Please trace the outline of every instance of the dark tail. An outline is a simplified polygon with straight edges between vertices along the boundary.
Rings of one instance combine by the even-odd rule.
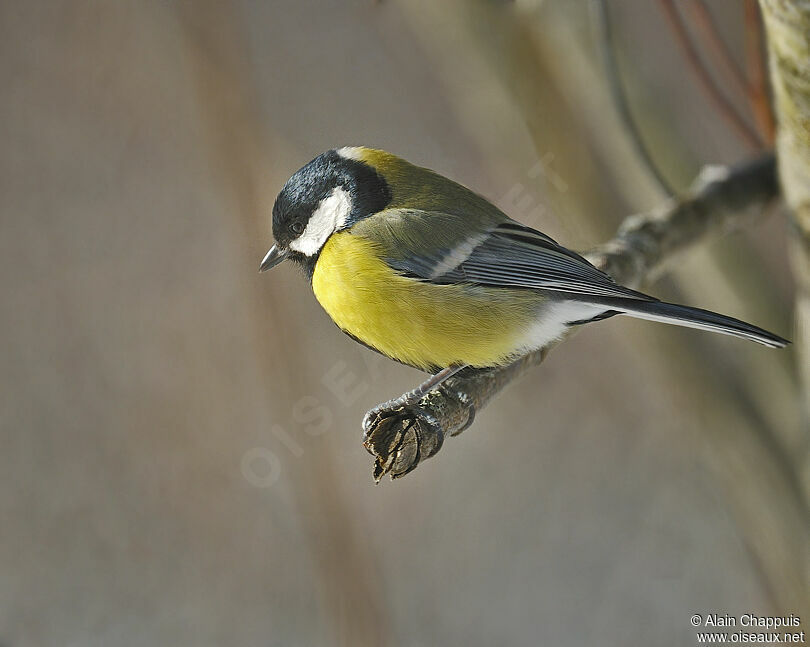
[[[725,334],[750,340],[772,348],[782,348],[791,342],[765,330],[737,319],[702,309],[656,301],[616,298],[588,298],[587,301],[607,307],[611,310],[637,318],[704,330]]]

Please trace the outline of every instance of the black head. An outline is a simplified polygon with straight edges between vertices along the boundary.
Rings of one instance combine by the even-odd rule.
[[[314,159],[298,171],[287,181],[276,199],[272,213],[273,234],[276,244],[262,264],[263,269],[268,269],[287,256],[306,264],[313,264],[327,239],[335,232],[350,227],[358,221],[384,208],[391,201],[391,191],[385,180],[369,165],[352,157],[342,149],[327,151]]]

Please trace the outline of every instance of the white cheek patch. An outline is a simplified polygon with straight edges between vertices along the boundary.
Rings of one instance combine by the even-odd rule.
[[[303,233],[290,243],[289,247],[307,256],[312,256],[318,252],[332,233],[344,226],[352,209],[352,204],[350,196],[342,187],[336,187],[327,197],[322,200],[311,216]]]

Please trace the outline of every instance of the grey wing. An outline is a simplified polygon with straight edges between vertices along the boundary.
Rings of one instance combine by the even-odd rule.
[[[444,249],[432,256],[413,254],[405,258],[391,258],[386,261],[395,269],[419,279],[441,284],[464,283],[492,286],[542,289],[586,296],[631,298],[649,301],[653,298],[615,283],[612,278],[592,265],[580,255],[563,247],[544,234],[513,221],[506,221],[495,226],[485,233],[471,236],[453,249]]]

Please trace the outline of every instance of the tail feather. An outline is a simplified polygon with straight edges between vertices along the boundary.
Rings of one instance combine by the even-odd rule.
[[[637,318],[715,332],[750,340],[772,348],[781,348],[789,345],[790,341],[753,325],[734,318],[702,309],[657,301],[615,298],[604,298],[592,299],[587,300],[595,304],[604,305],[620,313]]]

